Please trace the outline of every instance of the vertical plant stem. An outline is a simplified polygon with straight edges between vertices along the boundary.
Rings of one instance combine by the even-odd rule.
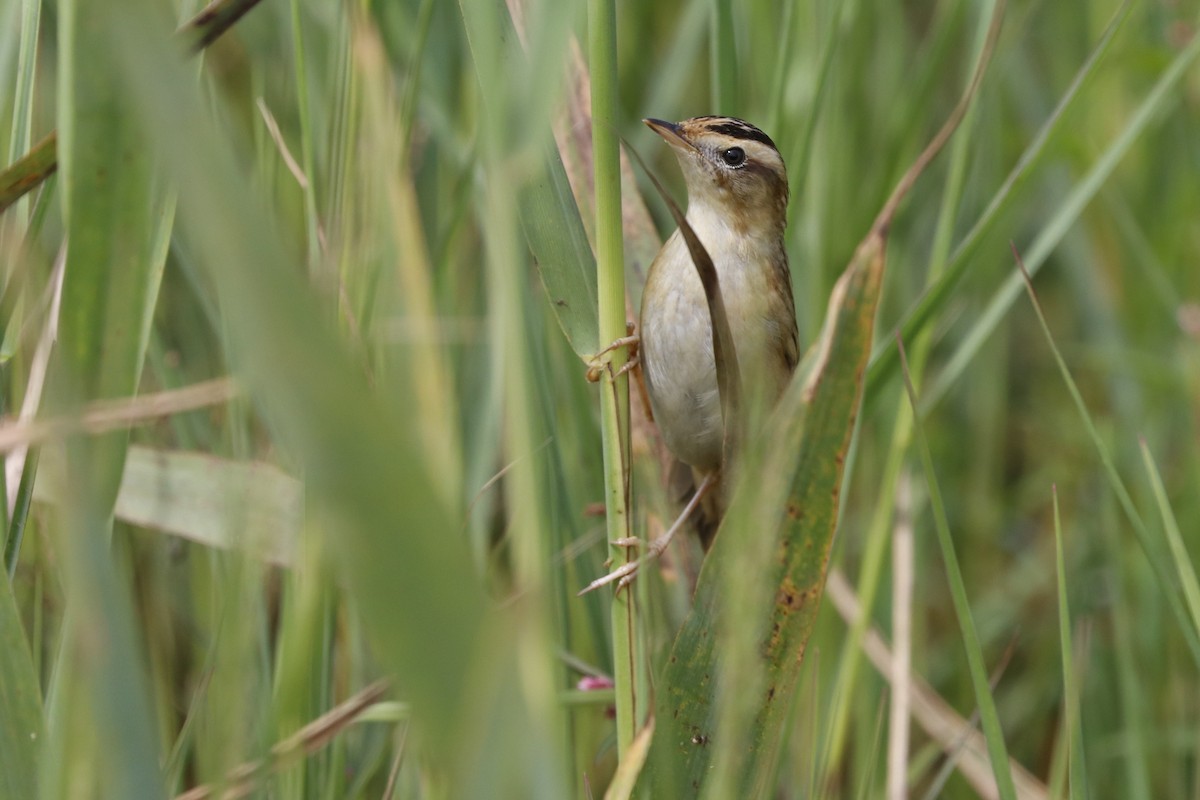
[[[616,55],[615,5],[612,0],[588,0],[589,52],[592,83],[591,102],[596,214],[596,242],[599,327],[600,343],[610,342],[625,335],[625,295],[621,219],[621,198],[618,139],[616,132]],[[610,369],[604,371],[601,388],[601,422],[603,443],[607,531],[610,542],[630,535],[628,474],[629,452],[629,407],[627,378],[614,376],[626,359],[626,353],[620,349],[611,352]],[[636,630],[632,592],[616,593],[612,607],[613,650],[616,697],[618,754],[623,758],[633,739],[636,727],[638,695],[634,686]],[[612,547],[613,560],[622,565],[630,559],[629,549]]]

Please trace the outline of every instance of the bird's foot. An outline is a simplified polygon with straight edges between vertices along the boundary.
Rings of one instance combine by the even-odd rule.
[[[628,348],[627,359],[614,375],[614,379],[632,370],[640,363],[639,354],[640,337],[635,333],[635,326],[633,322],[627,322],[627,335],[617,339],[594,355],[590,360],[586,375],[588,381],[594,383],[599,381],[604,371],[611,368],[611,358],[605,358],[611,353],[622,348]]]
[[[618,591],[632,583],[639,569],[643,564],[659,557],[666,549],[677,532],[699,505],[700,501],[716,482],[716,473],[707,474],[688,503],[668,530],[649,542],[644,553],[637,559],[630,561],[592,582],[576,595],[581,596],[603,586],[616,582]],[[626,537],[612,541],[616,547],[640,547],[644,544],[639,537]]]

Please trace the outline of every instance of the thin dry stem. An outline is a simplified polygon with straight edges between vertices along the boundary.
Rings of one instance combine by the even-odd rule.
[[[872,232],[887,232],[899,206],[916,181],[942,149],[962,121],[974,98],[985,74],[1001,30],[1007,0],[998,0],[984,45],[971,80],[954,109],[941,128],[901,178],[876,218],[872,226]]]
[[[268,758],[239,765],[228,774],[225,784],[227,788],[219,795],[223,800],[235,800],[254,792],[263,777],[282,768],[296,759],[312,753],[327,745],[337,734],[344,730],[384,695],[388,687],[387,681],[376,681],[325,714],[317,718],[271,748]],[[213,785],[200,785],[176,796],[175,800],[209,800],[218,796]]]
[[[911,696],[911,716],[946,753],[952,753],[961,748],[958,769],[979,795],[987,800],[999,800],[984,736],[964,719],[922,679],[913,675],[909,681],[908,691]],[[840,615],[852,626],[863,612],[851,585],[839,569],[831,569],[825,590]],[[892,654],[883,636],[875,625],[866,630],[863,642],[863,650],[879,673],[895,689],[896,685],[892,667]],[[1010,766],[1018,796],[1022,800],[1048,800],[1047,787],[1011,757]]]
[[[888,751],[887,762],[887,800],[905,800],[907,793],[906,781],[909,744],[911,663],[911,621],[914,578],[914,538],[911,510],[911,487],[908,472],[902,472],[897,488],[896,501],[896,521],[893,536],[893,632],[894,646],[891,662],[893,679],[890,700]]]
[[[176,414],[225,403],[237,396],[238,388],[231,378],[225,377],[202,382],[178,389],[113,401],[100,401],[88,404],[80,415],[32,421],[8,418],[0,422],[0,453],[79,433],[94,435],[124,429]]]

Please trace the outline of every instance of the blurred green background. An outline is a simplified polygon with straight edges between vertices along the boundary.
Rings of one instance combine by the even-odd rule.
[[[198,57],[185,54],[195,2],[0,0],[0,155],[7,167],[57,129],[59,172],[0,215],[1,401],[6,415],[73,417],[89,402],[167,391],[230,375],[198,409],[149,413],[127,435],[52,437],[25,454],[26,432],[7,443],[5,579],[0,588],[0,797],[170,797],[266,758],[250,790],[263,797],[601,797],[616,764],[610,690],[577,691],[581,678],[613,675],[608,594],[574,595],[606,568],[599,399],[580,358],[597,344],[580,306],[567,311],[568,341],[538,275],[576,273],[582,304],[592,257],[559,218],[594,229],[586,91],[588,10],[582,0],[514,0],[520,37],[504,2],[264,0]],[[1010,755],[1031,774],[1020,797],[1067,795],[1120,798],[1200,798],[1200,599],[1191,560],[1200,542],[1200,17],[1196,0],[1012,0],[987,77],[963,126],[905,203],[892,231],[877,337],[830,565],[866,603],[878,632],[893,636],[892,528],[909,530],[914,549],[910,622],[913,672],[965,720],[976,706],[894,352],[898,325],[913,358],[922,419]],[[616,4],[618,130],[683,202],[683,185],[671,156],[639,120],[717,113],[746,117],[773,136],[789,166],[792,194],[788,240],[803,345],[816,339],[831,288],[895,182],[952,108],[969,76],[993,3],[861,0],[670,0]],[[891,691],[827,596],[807,655],[779,797],[884,797]],[[684,541],[636,584],[647,671],[655,672],[686,610],[700,552]],[[910,796],[978,797],[965,763],[980,761],[951,735],[914,721],[903,767]],[[633,530],[654,534],[673,518],[657,443],[634,395]],[[670,217],[642,174],[624,184],[630,308]],[[379,677],[392,679],[388,696],[314,752],[275,745]],[[531,197],[555,196],[551,243],[572,262],[534,264],[527,241]],[[1052,487],[1058,491],[1071,658],[1064,670]],[[559,152],[579,200],[547,193],[546,154]],[[1053,338],[1045,337],[1017,273],[1010,242],[1028,265]],[[1075,380],[1082,410],[1055,362],[1055,346]]]

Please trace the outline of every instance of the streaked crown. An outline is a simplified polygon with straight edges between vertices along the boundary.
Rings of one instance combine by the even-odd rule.
[[[788,187],[786,169],[782,158],[773,140],[759,128],[741,119],[721,116],[701,116],[674,123],[649,118],[644,122],[671,145],[681,166],[688,187],[689,205],[708,205],[719,211],[738,228],[783,228],[786,222]]]

